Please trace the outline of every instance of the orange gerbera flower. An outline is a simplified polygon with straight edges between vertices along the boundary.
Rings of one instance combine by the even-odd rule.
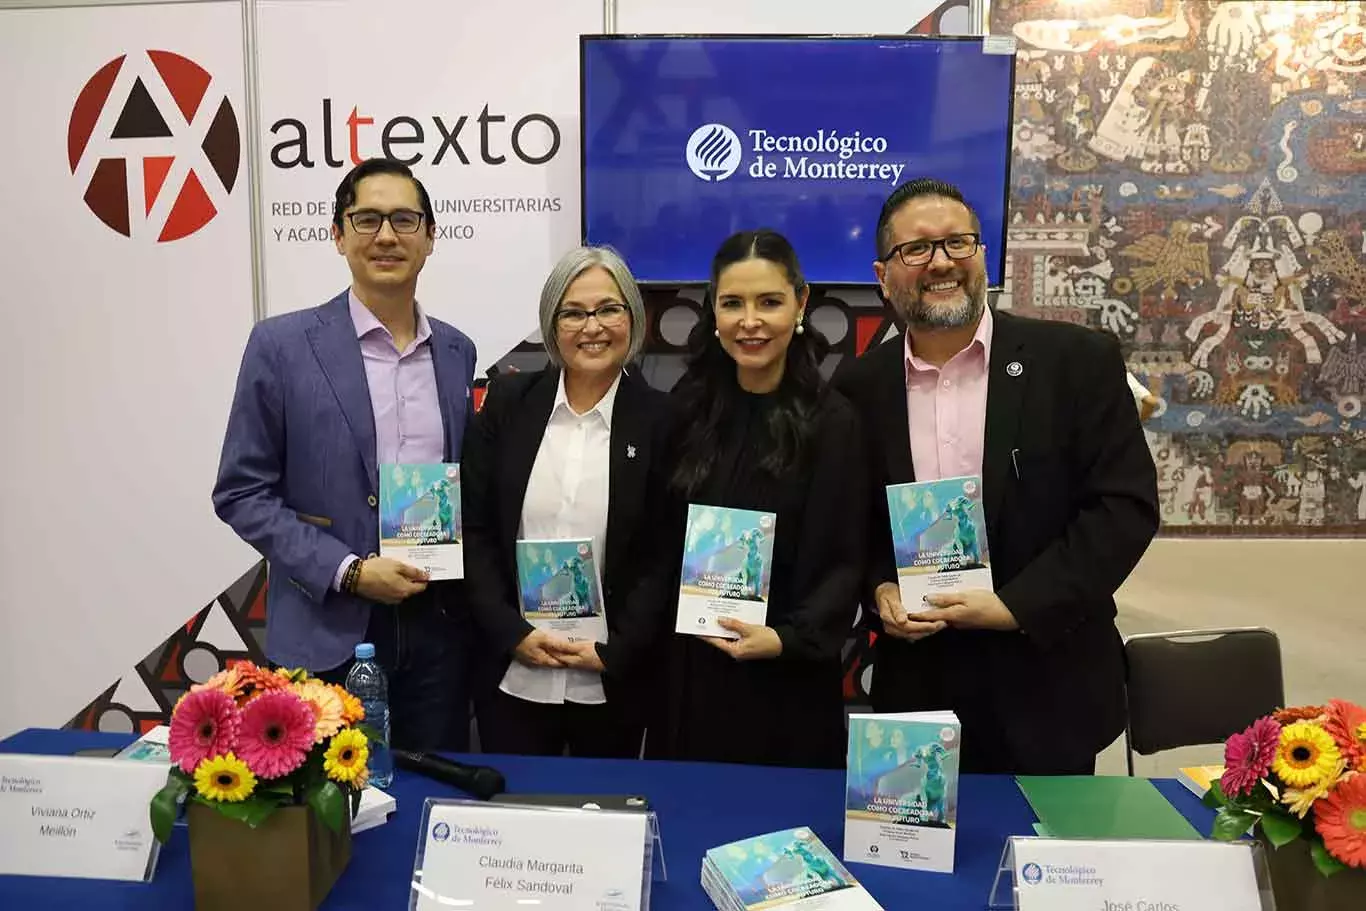
[[[1273,717],[1280,725],[1285,726],[1300,721],[1308,721],[1317,719],[1324,714],[1324,706],[1304,706],[1300,707],[1290,707],[1279,709],[1273,713]]]
[[[365,715],[364,708],[360,700],[342,687],[334,686],[333,688],[341,698],[343,703],[342,718],[343,722],[348,725],[354,724],[364,719]]]
[[[256,696],[261,693],[288,687],[291,683],[288,673],[282,670],[274,670],[263,668],[250,663],[237,666],[237,670],[246,684],[256,690]]]
[[[235,699],[241,697],[247,685],[237,667],[230,667],[215,674],[203,683],[192,685],[190,692],[196,692],[204,690],[218,690]]]
[[[1366,757],[1366,739],[1361,738],[1361,730],[1366,724],[1366,708],[1343,700],[1333,699],[1328,703],[1323,728],[1332,736],[1345,760],[1348,769],[1361,770]]]
[[[312,705],[315,711],[315,743],[321,743],[338,733],[343,726],[343,701],[334,688],[315,679],[293,684],[292,688],[299,696]]]
[[[1324,846],[1332,856],[1348,866],[1366,869],[1366,775],[1357,773],[1342,779],[1330,794],[1314,804],[1315,827],[1324,840]]]

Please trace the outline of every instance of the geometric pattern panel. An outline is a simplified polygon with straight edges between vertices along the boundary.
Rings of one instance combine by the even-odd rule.
[[[141,734],[160,724],[167,723],[171,710],[191,685],[202,682],[237,661],[251,661],[264,665],[266,565],[262,560],[174,632],[165,641],[102,692],[67,723],[66,728]]]

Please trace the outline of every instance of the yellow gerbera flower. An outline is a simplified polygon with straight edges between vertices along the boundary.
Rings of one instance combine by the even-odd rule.
[[[1303,819],[1312,808],[1315,802],[1329,793],[1337,783],[1346,769],[1346,761],[1340,757],[1329,775],[1325,777],[1316,784],[1305,788],[1291,788],[1279,795],[1279,801],[1299,818]]]
[[[1282,728],[1279,747],[1271,770],[1290,788],[1302,789],[1311,788],[1328,779],[1335,778],[1334,771],[1341,758],[1337,745],[1329,734],[1318,725],[1307,722],[1297,722]]]
[[[226,754],[205,759],[195,768],[194,777],[197,792],[206,799],[227,802],[240,802],[252,794],[256,785],[256,778],[247,765],[230,752]]]
[[[347,729],[339,733],[333,738],[324,756],[324,769],[329,778],[338,782],[353,784],[368,776],[368,741],[364,734],[354,729]]]

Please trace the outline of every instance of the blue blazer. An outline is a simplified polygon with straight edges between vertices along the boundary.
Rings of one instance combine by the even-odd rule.
[[[322,306],[266,319],[253,328],[242,360],[212,498],[217,515],[269,561],[270,581],[267,597],[267,657],[280,664],[320,671],[343,664],[366,633],[371,603],[331,590],[336,570],[347,554],[365,556],[378,551],[378,471],[374,415],[358,338],[350,316],[347,291]],[[476,354],[474,342],[452,326],[429,317],[433,360],[449,461],[459,460],[470,405]]]

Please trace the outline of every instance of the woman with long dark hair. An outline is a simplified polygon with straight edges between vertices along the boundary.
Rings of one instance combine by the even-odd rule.
[[[713,261],[708,301],[689,339],[688,371],[673,390],[677,420],[661,566],[671,568],[668,597],[676,600],[688,504],[775,512],[767,616],[762,626],[725,618],[717,623],[736,639],[671,634],[667,721],[658,732],[652,725],[646,746],[649,755],[690,760],[821,767],[842,767],[845,748],[841,653],[855,616],[865,528],[865,469],[856,414],[846,400],[826,385],[818,369],[829,343],[804,317],[809,292],[792,245],[779,233],[764,230],[739,233],[723,242]]]

